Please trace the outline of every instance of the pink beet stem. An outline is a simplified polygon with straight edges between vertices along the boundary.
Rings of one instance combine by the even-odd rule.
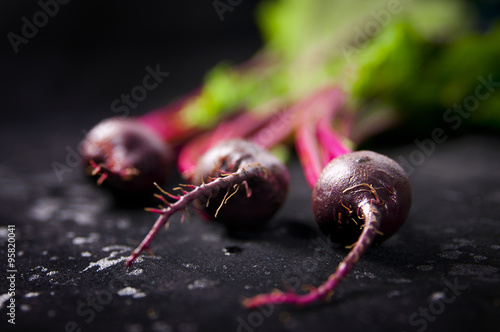
[[[234,118],[226,121],[224,121],[217,126],[210,137],[209,142],[209,147],[213,146],[219,142],[225,140],[232,138],[241,137],[245,137],[249,135],[258,128],[268,121],[268,115],[261,116],[250,112],[243,112]]]
[[[300,103],[300,112],[298,116],[295,141],[298,156],[305,174],[306,180],[311,187],[314,187],[323,168],[323,166],[320,149],[319,150],[316,134],[317,128],[316,124],[322,121],[326,122],[324,118],[328,112],[332,112],[331,109],[337,109],[341,106],[342,95],[338,88],[328,88],[320,91]]]
[[[318,300],[328,299],[332,294],[337,285],[341,282],[354,266],[360,258],[372,244],[380,227],[379,213],[373,205],[374,201],[366,201],[361,207],[361,213],[365,220],[362,232],[358,240],[347,256],[342,261],[338,266],[335,272],[322,285],[317,288],[313,288],[309,293],[303,294],[298,294],[294,292],[289,292],[285,293],[280,291],[276,291],[268,294],[261,294],[251,298],[244,300],[243,305],[249,309],[253,309],[270,304],[283,304],[281,303],[296,305],[300,306],[309,304]]]
[[[322,169],[319,155],[320,153],[314,137],[313,129],[310,123],[302,122],[296,130],[296,148],[299,159],[303,167],[305,177],[308,184],[313,188],[317,180]]]
[[[178,168],[184,178],[189,180],[192,176],[195,170],[198,159],[210,148],[219,142],[228,139],[245,137],[264,124],[268,120],[268,116],[259,116],[255,114],[247,112],[243,112],[230,119],[228,119],[222,122],[214,129],[193,139],[186,145],[182,149],[179,154],[178,161]]]
[[[130,266],[141,254],[144,250],[148,250],[151,242],[164,225],[168,223],[171,216],[179,211],[184,211],[190,203],[197,199],[208,199],[218,193],[221,189],[230,188],[235,188],[235,185],[239,185],[246,181],[256,177],[265,177],[268,170],[260,164],[254,164],[239,169],[235,172],[215,179],[211,182],[202,184],[199,186],[192,186],[188,185],[184,187],[192,191],[187,191],[183,190],[182,196],[170,196],[178,200],[167,207],[160,210],[156,209],[150,211],[161,214],[150,231],[137,248],[131,254],[126,262],[126,266]]]
[[[317,125],[317,133],[318,141],[324,153],[323,156],[323,167],[325,167],[330,161],[339,156],[353,151],[344,144],[340,138],[331,128],[329,124],[323,121],[319,121]]]
[[[258,145],[264,148],[269,149],[286,140],[294,131],[297,114],[300,109],[299,105],[294,105],[278,112],[273,115],[266,124],[250,137],[249,140]]]
[[[150,128],[156,133],[165,141],[173,143],[177,141],[181,141],[192,136],[200,130],[186,123],[180,115],[180,114],[186,105],[199,95],[201,89],[197,89],[183,97],[165,106],[149,112],[136,118],[141,122]]]
[[[181,149],[178,156],[177,165],[179,171],[184,179],[190,179],[194,173],[196,166],[198,158],[207,150],[209,145],[208,142],[210,137],[210,133],[204,133],[193,139],[186,145]]]
[[[328,96],[330,99],[326,113],[323,117],[319,117],[317,121],[316,128],[317,139],[323,152],[323,167],[325,167],[330,161],[339,156],[353,151],[340,139],[340,138],[332,128],[332,122],[339,112],[344,102],[345,96],[340,90],[336,90],[332,94]]]

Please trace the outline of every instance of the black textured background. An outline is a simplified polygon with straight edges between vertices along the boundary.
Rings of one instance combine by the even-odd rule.
[[[75,168],[59,182],[51,166],[53,162],[67,163],[67,149],[75,149],[86,131],[101,119],[112,115],[110,103],[142,82],[146,66],[158,65],[171,75],[129,114],[139,115],[197,87],[204,72],[220,60],[244,61],[260,47],[260,40],[251,19],[255,1],[243,1],[220,22],[211,2],[125,2],[120,5],[95,1],[72,1],[60,7],[59,12],[15,55],[6,37],[10,30],[19,34],[22,16],[30,17],[40,9],[36,2],[3,1],[0,5],[1,48],[0,69],[2,117],[0,121],[0,276],[0,329],[63,331],[72,327],[87,331],[443,331],[497,331],[500,321],[500,237],[498,210],[500,202],[500,138],[495,133],[457,132],[435,149],[411,175],[414,192],[413,210],[401,231],[383,245],[370,251],[340,286],[329,304],[301,309],[279,306],[249,313],[238,304],[241,297],[288,286],[319,285],[335,268],[347,251],[329,245],[317,231],[310,208],[310,193],[296,160],[291,162],[292,188],[289,199],[265,232],[246,238],[230,238],[218,224],[202,222],[198,217],[184,224],[173,222],[169,230],[161,232],[152,246],[157,257],[146,256],[129,270],[123,268],[123,260],[148,231],[155,218],[138,207],[117,206],[108,194],[97,189]],[[7,323],[6,225],[16,224],[16,327]],[[407,158],[418,148],[412,140],[428,138],[428,132],[419,137],[388,138],[370,143],[370,148],[397,158]],[[482,0],[483,12],[491,17],[495,4]],[[449,289],[452,283],[460,286],[456,293]]]

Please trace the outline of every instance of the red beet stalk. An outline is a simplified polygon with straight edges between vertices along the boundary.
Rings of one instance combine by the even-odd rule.
[[[321,90],[300,104],[299,120],[296,129],[296,149],[308,184],[312,187],[314,187],[322,170],[327,163],[334,158],[345,153],[350,152],[350,150],[333,131],[331,125],[331,121],[340,110],[344,102],[345,97],[343,92],[336,87]]]
[[[188,103],[197,97],[199,93],[199,89],[194,91],[164,107],[151,111],[138,117],[136,119],[152,130],[164,141],[173,144],[180,143],[200,132],[200,129],[186,123],[185,117],[181,115],[181,112],[186,105]]]

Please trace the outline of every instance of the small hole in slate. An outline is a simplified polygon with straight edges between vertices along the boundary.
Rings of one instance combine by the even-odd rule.
[[[222,249],[222,250],[226,256],[227,255],[237,254],[243,251],[243,248],[242,248],[238,246],[229,246]]]

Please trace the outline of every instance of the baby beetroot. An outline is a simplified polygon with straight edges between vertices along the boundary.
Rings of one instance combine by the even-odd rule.
[[[314,288],[307,294],[285,293],[279,291],[268,294],[264,294],[245,300],[244,305],[249,308],[253,308],[272,303],[287,303],[297,305],[305,305],[320,299],[328,298],[332,294],[334,289],[344,278],[368,248],[376,241],[380,242],[388,238],[401,227],[410,210],[412,193],[409,180],[402,168],[393,160],[380,154],[368,151],[358,151],[338,157],[330,162],[322,172],[313,191],[313,210],[316,220],[322,231],[331,237],[333,241],[345,244],[354,244],[351,250],[344,260],[339,264],[336,271],[320,287]]]
[[[364,236],[375,238],[366,241],[381,242],[393,235],[402,225],[410,210],[412,193],[409,180],[403,169],[393,160],[383,155],[370,151],[356,151],[335,158],[324,168],[313,190],[312,197],[312,206],[315,219],[319,227],[326,235],[330,236],[333,242],[348,245],[362,239],[360,236],[362,231],[367,228],[372,228],[376,231],[370,232]]]
[[[153,182],[163,182],[167,177],[174,159],[174,155],[171,146],[162,140],[145,126],[133,119],[116,117],[102,121],[87,134],[81,146],[81,152],[84,164],[89,167],[91,175],[100,175],[96,183],[101,184],[105,181],[105,186],[118,194],[142,194],[151,190]]]
[[[310,185],[314,186],[312,196],[312,206],[315,219],[321,230],[335,242],[349,246],[351,250],[332,275],[319,288],[313,288],[306,294],[276,291],[272,293],[258,295],[243,302],[247,308],[253,308],[272,303],[285,303],[297,305],[305,305],[318,300],[329,298],[335,288],[345,277],[361,257],[372,244],[381,242],[393,235],[403,224],[410,211],[412,195],[410,182],[404,170],[393,160],[383,155],[369,151],[351,152],[329,126],[325,126],[324,122],[329,123],[333,115],[338,111],[342,94],[334,93],[319,100],[313,107],[324,106],[318,108],[298,125],[296,140],[299,156],[305,170],[306,179]],[[329,163],[319,172],[321,163],[320,151],[332,161],[324,160]]]
[[[174,203],[168,202],[164,197],[157,195],[166,206],[159,209],[150,209],[151,212],[161,214],[148,234],[127,260],[126,266],[130,265],[145,249],[149,249],[150,243],[162,227],[169,222],[169,218],[178,211],[184,212],[190,203],[195,202],[198,209],[202,209],[208,218],[219,219],[230,229],[250,229],[259,227],[273,215],[286,198],[289,185],[289,176],[287,168],[275,157],[264,149],[249,141],[234,139],[221,142],[208,150],[200,160],[194,176],[195,181],[198,185],[182,185],[178,189],[183,193],[179,196],[163,192],[174,199]]]
[[[88,132],[81,144],[81,153],[86,173],[92,176],[98,176],[97,183],[100,185],[104,183],[106,187],[119,196],[140,196],[151,192],[155,189],[153,182],[164,182],[174,165],[174,153],[171,145],[182,141],[192,136],[199,130],[187,124],[180,115],[181,111],[193,96],[189,95],[176,102],[136,118],[115,117],[106,119],[100,122]]]
[[[162,190],[165,194],[176,201],[170,204],[163,196],[155,195],[167,206],[148,210],[161,215],[148,234],[127,260],[126,266],[130,265],[150,244],[163,225],[168,224],[170,216],[181,210],[183,214],[191,203],[207,219],[221,221],[229,231],[252,230],[262,227],[274,214],[285,200],[289,189],[289,174],[285,165],[267,150],[286,139],[292,132],[296,108],[292,107],[281,112],[256,115],[244,112],[222,122],[214,129],[191,140],[179,153],[178,164],[179,171],[191,184],[186,184],[174,189],[181,190],[181,196],[173,195]]]
[[[216,220],[222,223],[229,229],[254,229],[260,227],[271,218],[284,201],[287,195],[289,184],[289,175],[287,169],[281,161],[264,149],[248,141],[240,139],[233,139],[218,144],[205,153],[198,163],[192,183],[200,185],[209,182],[213,179],[222,176],[227,178],[241,170],[247,173],[254,172],[260,176],[251,176],[246,180],[233,185],[233,189],[228,188],[226,195],[219,194],[208,201],[198,200],[197,206],[203,210],[208,218]],[[222,203],[226,205],[223,209],[218,210]],[[229,201],[228,194],[232,197]]]

